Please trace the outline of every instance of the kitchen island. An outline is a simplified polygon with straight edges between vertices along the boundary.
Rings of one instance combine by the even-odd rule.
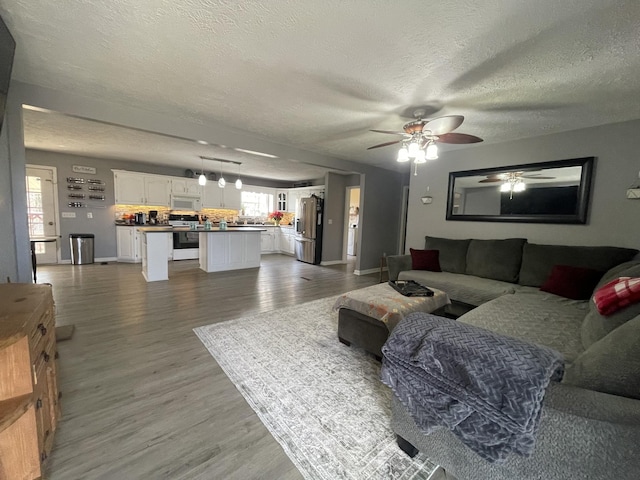
[[[260,266],[260,235],[264,228],[240,227],[230,227],[224,230],[213,228],[209,230],[196,229],[199,234],[199,256],[200,268],[207,273],[248,268],[255,268]],[[195,231],[188,228],[163,228],[153,227],[151,228],[138,228],[141,234],[142,274],[148,282],[168,280],[168,254],[169,236],[178,231]]]

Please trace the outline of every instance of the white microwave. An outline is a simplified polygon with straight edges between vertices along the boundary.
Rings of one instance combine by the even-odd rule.
[[[201,196],[178,196],[172,195],[171,200],[171,208],[175,210],[201,211]]]

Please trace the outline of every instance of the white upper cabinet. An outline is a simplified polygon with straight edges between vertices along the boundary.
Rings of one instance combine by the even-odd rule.
[[[226,209],[241,210],[241,190],[236,189],[234,185],[230,184],[225,189],[221,189],[222,207]]]
[[[221,196],[221,191],[224,189],[220,189],[217,183],[218,182],[208,181],[206,185],[202,189],[203,192],[202,205],[205,208],[221,208],[222,201]]]
[[[201,189],[197,179],[173,177],[171,183],[171,193],[174,195],[178,195],[199,196],[202,194]]]
[[[159,206],[169,206],[170,202],[169,194],[170,188],[170,177],[122,171],[114,171],[115,204],[129,204]]]
[[[277,190],[276,193],[276,210],[282,211],[286,211],[284,212],[290,211],[289,209],[288,198],[288,191],[284,190]]]
[[[116,204],[144,204],[145,196],[145,189],[144,176],[143,174],[119,171],[120,172],[114,172],[114,179],[115,201]]]
[[[145,176],[145,204],[159,206],[170,206],[170,196],[171,182],[170,178],[161,176]]]

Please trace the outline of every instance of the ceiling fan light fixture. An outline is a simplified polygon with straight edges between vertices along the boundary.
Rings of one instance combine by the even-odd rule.
[[[520,192],[524,191],[526,188],[526,187],[525,183],[521,180],[519,180],[519,181],[515,183],[513,187],[513,191],[517,193]]]
[[[507,192],[511,191],[511,183],[509,182],[504,182],[500,187],[500,192]]]
[[[417,154],[420,149],[419,143],[418,142],[414,140],[413,142],[412,140],[408,147],[408,154],[409,158],[415,158]]]
[[[414,162],[417,164],[426,163],[426,155],[424,149],[420,149],[416,154]]]
[[[405,162],[409,161],[409,155],[408,150],[406,146],[404,146],[399,150],[397,160],[399,162]]]
[[[438,148],[436,144],[432,141],[430,141],[426,148],[426,159],[429,160],[433,160],[438,159]]]

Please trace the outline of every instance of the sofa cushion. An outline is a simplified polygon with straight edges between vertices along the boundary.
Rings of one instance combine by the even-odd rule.
[[[609,333],[604,337],[593,344],[579,356],[566,370],[563,383],[611,394],[640,399],[640,357],[639,353],[640,341],[640,316],[637,316]]]
[[[542,292],[536,289],[521,288],[515,294],[502,296],[480,306],[461,316],[458,320],[502,334],[547,346],[553,348],[562,353],[566,361],[572,361],[584,350],[580,338],[580,330],[584,316],[588,309],[588,302],[573,300]]]
[[[425,270],[437,272],[442,272],[439,261],[439,250],[421,250],[410,248],[410,252],[412,260],[412,270]]]
[[[523,246],[527,239],[513,238],[512,239],[492,240],[482,240],[472,239],[469,244],[466,259],[466,273],[471,275],[514,283],[518,281],[518,276],[521,265]]]
[[[636,303],[617,311],[610,315],[605,316],[600,314],[594,302],[590,301],[589,312],[584,319],[581,331],[581,340],[586,349],[612,331],[636,316],[640,315],[640,303]],[[640,276],[640,262],[630,262],[626,264],[626,268],[619,268],[615,267],[605,274],[603,278],[598,284],[601,288],[602,282],[607,279],[611,280],[611,274],[615,275],[616,277],[627,276],[633,277]]]
[[[638,252],[637,250],[617,247],[599,247],[548,245],[525,243],[523,248],[522,265],[520,271],[518,283],[522,285],[540,287],[547,279],[554,265],[567,265],[590,268],[604,272],[621,263],[631,260]]]
[[[589,299],[596,285],[602,276],[604,272],[582,267],[575,267],[568,265],[555,265],[546,281],[539,290],[572,299],[579,300],[585,300]]]
[[[451,300],[454,300],[475,306],[480,305],[502,295],[515,292],[516,285],[504,282],[462,274],[458,274],[447,272],[432,272],[424,270],[408,270],[399,273],[398,279],[403,280],[414,280],[426,286],[435,288],[446,292]]]
[[[470,240],[466,239],[460,240],[426,236],[425,239],[425,249],[432,250],[439,250],[439,260],[442,270],[446,272],[464,274],[466,270],[466,256]]]

